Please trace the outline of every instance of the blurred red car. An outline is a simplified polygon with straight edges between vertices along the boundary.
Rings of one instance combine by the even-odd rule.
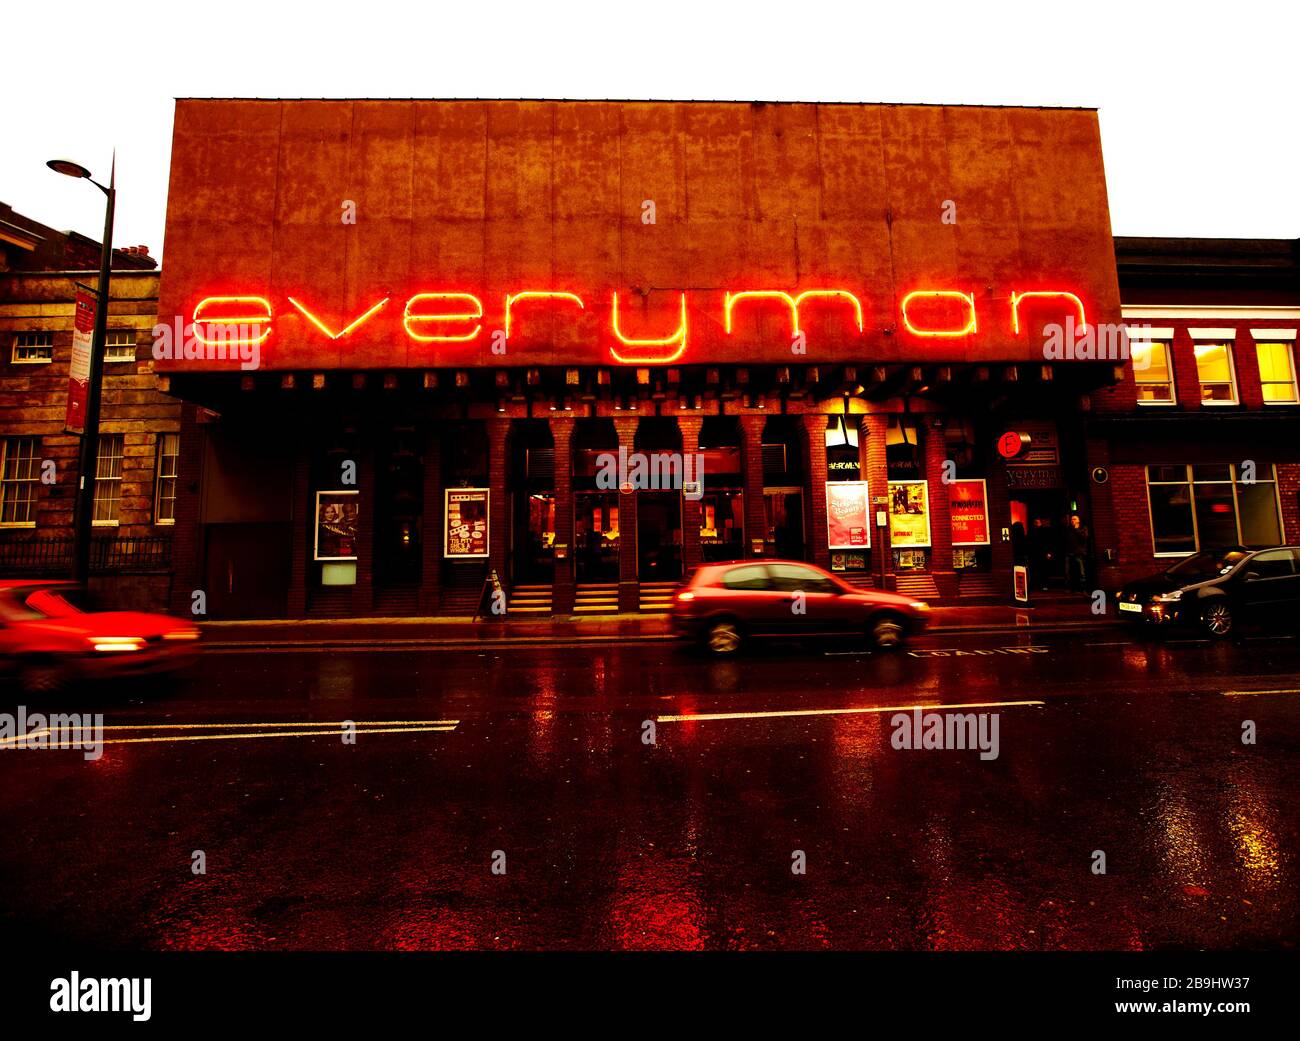
[[[923,630],[928,620],[929,605],[920,600],[887,592],[856,588],[821,568],[800,561],[768,560],[714,564],[698,567],[674,596],[671,616],[675,634],[700,642],[715,655],[733,655],[747,639],[757,637],[866,636],[875,647],[888,649],[899,646],[909,635]]]
[[[79,588],[70,582],[19,580],[0,580],[0,666],[17,676],[26,693],[50,693],[75,680],[146,675],[169,672],[187,665],[197,656],[199,631],[193,624],[163,615],[133,611],[83,612],[66,597]]]

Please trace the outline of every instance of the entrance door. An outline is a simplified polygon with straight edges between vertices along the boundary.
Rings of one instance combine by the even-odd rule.
[[[1022,490],[1010,502],[1011,521],[1017,561],[1028,565],[1030,589],[1063,588],[1066,584],[1066,542],[1065,527],[1068,523],[1069,503],[1065,492],[1060,490]],[[1014,528],[1020,524],[1023,535]]]
[[[676,492],[643,492],[637,495],[637,528],[638,578],[643,581],[676,581],[682,577],[682,524],[680,495]]]
[[[286,616],[292,552],[292,528],[290,524],[274,523],[252,523],[248,524],[211,524],[205,526],[206,558],[206,587],[210,614],[214,618],[282,618]]]
[[[574,554],[576,581],[580,584],[612,583],[619,581],[619,515],[618,494],[613,492],[574,493],[575,530],[574,535]]]
[[[802,489],[797,487],[783,488],[764,488],[765,511],[768,529],[764,550],[765,555],[782,559],[802,560],[805,554],[803,516],[803,500]]]
[[[515,516],[512,530],[514,534],[513,557],[513,576],[516,584],[550,584],[554,578],[555,508],[555,495],[549,492],[516,492],[515,497]]]

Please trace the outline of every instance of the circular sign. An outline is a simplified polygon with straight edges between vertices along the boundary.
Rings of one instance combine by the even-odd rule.
[[[1018,455],[1028,440],[1027,436],[1015,431],[1007,431],[999,437],[997,445],[999,453],[1005,458],[1013,458]]]
[[[1091,475],[1093,481],[1098,484],[1105,484],[1109,478],[1108,468],[1101,466],[1092,468]]]

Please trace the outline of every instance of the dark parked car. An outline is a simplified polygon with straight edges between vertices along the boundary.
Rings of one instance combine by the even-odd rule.
[[[1242,624],[1281,623],[1300,621],[1300,547],[1277,547],[1255,550],[1237,546],[1193,554],[1160,573],[1128,583],[1117,593],[1118,613],[1122,619],[1159,627],[1179,625],[1198,626],[1212,637],[1226,637]]]
[[[895,648],[910,634],[924,629],[930,606],[911,597],[855,587],[816,566],[799,561],[767,560],[706,565],[695,570],[673,598],[672,617],[674,633],[702,643],[715,656],[736,653],[745,640],[757,637],[864,636],[881,649]]]

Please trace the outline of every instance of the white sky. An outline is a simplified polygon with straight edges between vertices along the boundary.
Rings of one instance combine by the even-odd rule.
[[[173,101],[176,96],[323,97],[514,97],[873,101],[1096,106],[1100,111],[1113,229],[1123,235],[1300,237],[1300,5],[1291,0],[1155,3],[1138,0],[919,3],[902,0],[875,10],[858,0],[727,3],[669,0],[587,2],[468,0],[456,3],[223,0],[219,3],[33,0],[5,5],[7,106],[0,158],[0,199],[39,221],[100,237],[103,210],[100,192],[46,170],[45,159],[66,155],[106,178],[112,147],[118,149],[119,201],[115,244],[162,248]]]

